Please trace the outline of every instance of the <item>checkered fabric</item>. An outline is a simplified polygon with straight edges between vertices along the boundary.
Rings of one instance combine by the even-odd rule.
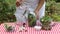
[[[51,27],[53,28],[49,31],[41,30],[38,31],[33,28],[34,27],[28,27],[27,25],[26,29],[21,32],[19,32],[19,26],[14,23],[8,23],[6,24],[11,25],[15,27],[15,31],[13,32],[7,32],[4,27],[4,23],[0,25],[0,34],[60,34],[60,23],[56,23],[54,27]],[[28,31],[25,31],[26,30]]]

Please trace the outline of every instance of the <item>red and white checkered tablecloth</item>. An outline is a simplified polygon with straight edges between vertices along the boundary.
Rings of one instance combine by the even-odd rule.
[[[40,31],[35,30],[32,26],[32,28],[30,27],[26,27],[26,31],[27,29],[26,33],[24,29],[22,32],[17,31],[19,30],[19,26],[14,23],[6,23],[13,26],[15,26],[15,31],[13,32],[7,32],[4,27],[4,24],[1,24],[0,27],[0,34],[60,34],[60,23],[55,23],[57,24],[53,27],[52,27],[51,31],[39,30]]]

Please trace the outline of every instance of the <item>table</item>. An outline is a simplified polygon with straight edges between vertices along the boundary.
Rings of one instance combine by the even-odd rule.
[[[19,30],[19,26],[14,23],[6,23],[9,25],[15,26],[15,31],[13,32],[7,32],[4,27],[4,23],[0,25],[0,34],[60,34],[60,23],[55,23],[57,24],[53,27],[52,28],[50,31],[40,30],[38,31],[33,28],[34,27],[28,27],[27,25],[26,30],[27,30],[26,33],[24,29],[22,32],[17,31]]]

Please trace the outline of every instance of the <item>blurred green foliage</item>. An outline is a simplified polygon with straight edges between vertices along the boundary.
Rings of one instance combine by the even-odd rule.
[[[53,18],[54,21],[59,21],[60,23],[60,7],[59,9],[60,3],[56,3],[56,1],[52,0],[48,1],[46,3],[46,15],[47,15]]]
[[[56,2],[60,2],[60,0],[56,0]]]
[[[12,22],[16,21],[16,19],[14,15],[14,13],[16,9],[16,5],[15,4],[16,0],[0,0],[0,23],[5,22]]]
[[[34,15],[30,13],[28,15],[28,23],[29,27],[34,27],[36,24],[36,19]]]
[[[49,25],[51,23],[52,19],[50,16],[44,16],[44,17],[40,19],[40,20],[43,26],[44,25]]]

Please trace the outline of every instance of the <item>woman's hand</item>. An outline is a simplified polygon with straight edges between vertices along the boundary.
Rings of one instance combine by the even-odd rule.
[[[39,11],[35,10],[37,11],[34,11],[36,16],[36,19],[39,20]]]
[[[16,6],[18,7],[22,4],[22,0],[16,0]]]

